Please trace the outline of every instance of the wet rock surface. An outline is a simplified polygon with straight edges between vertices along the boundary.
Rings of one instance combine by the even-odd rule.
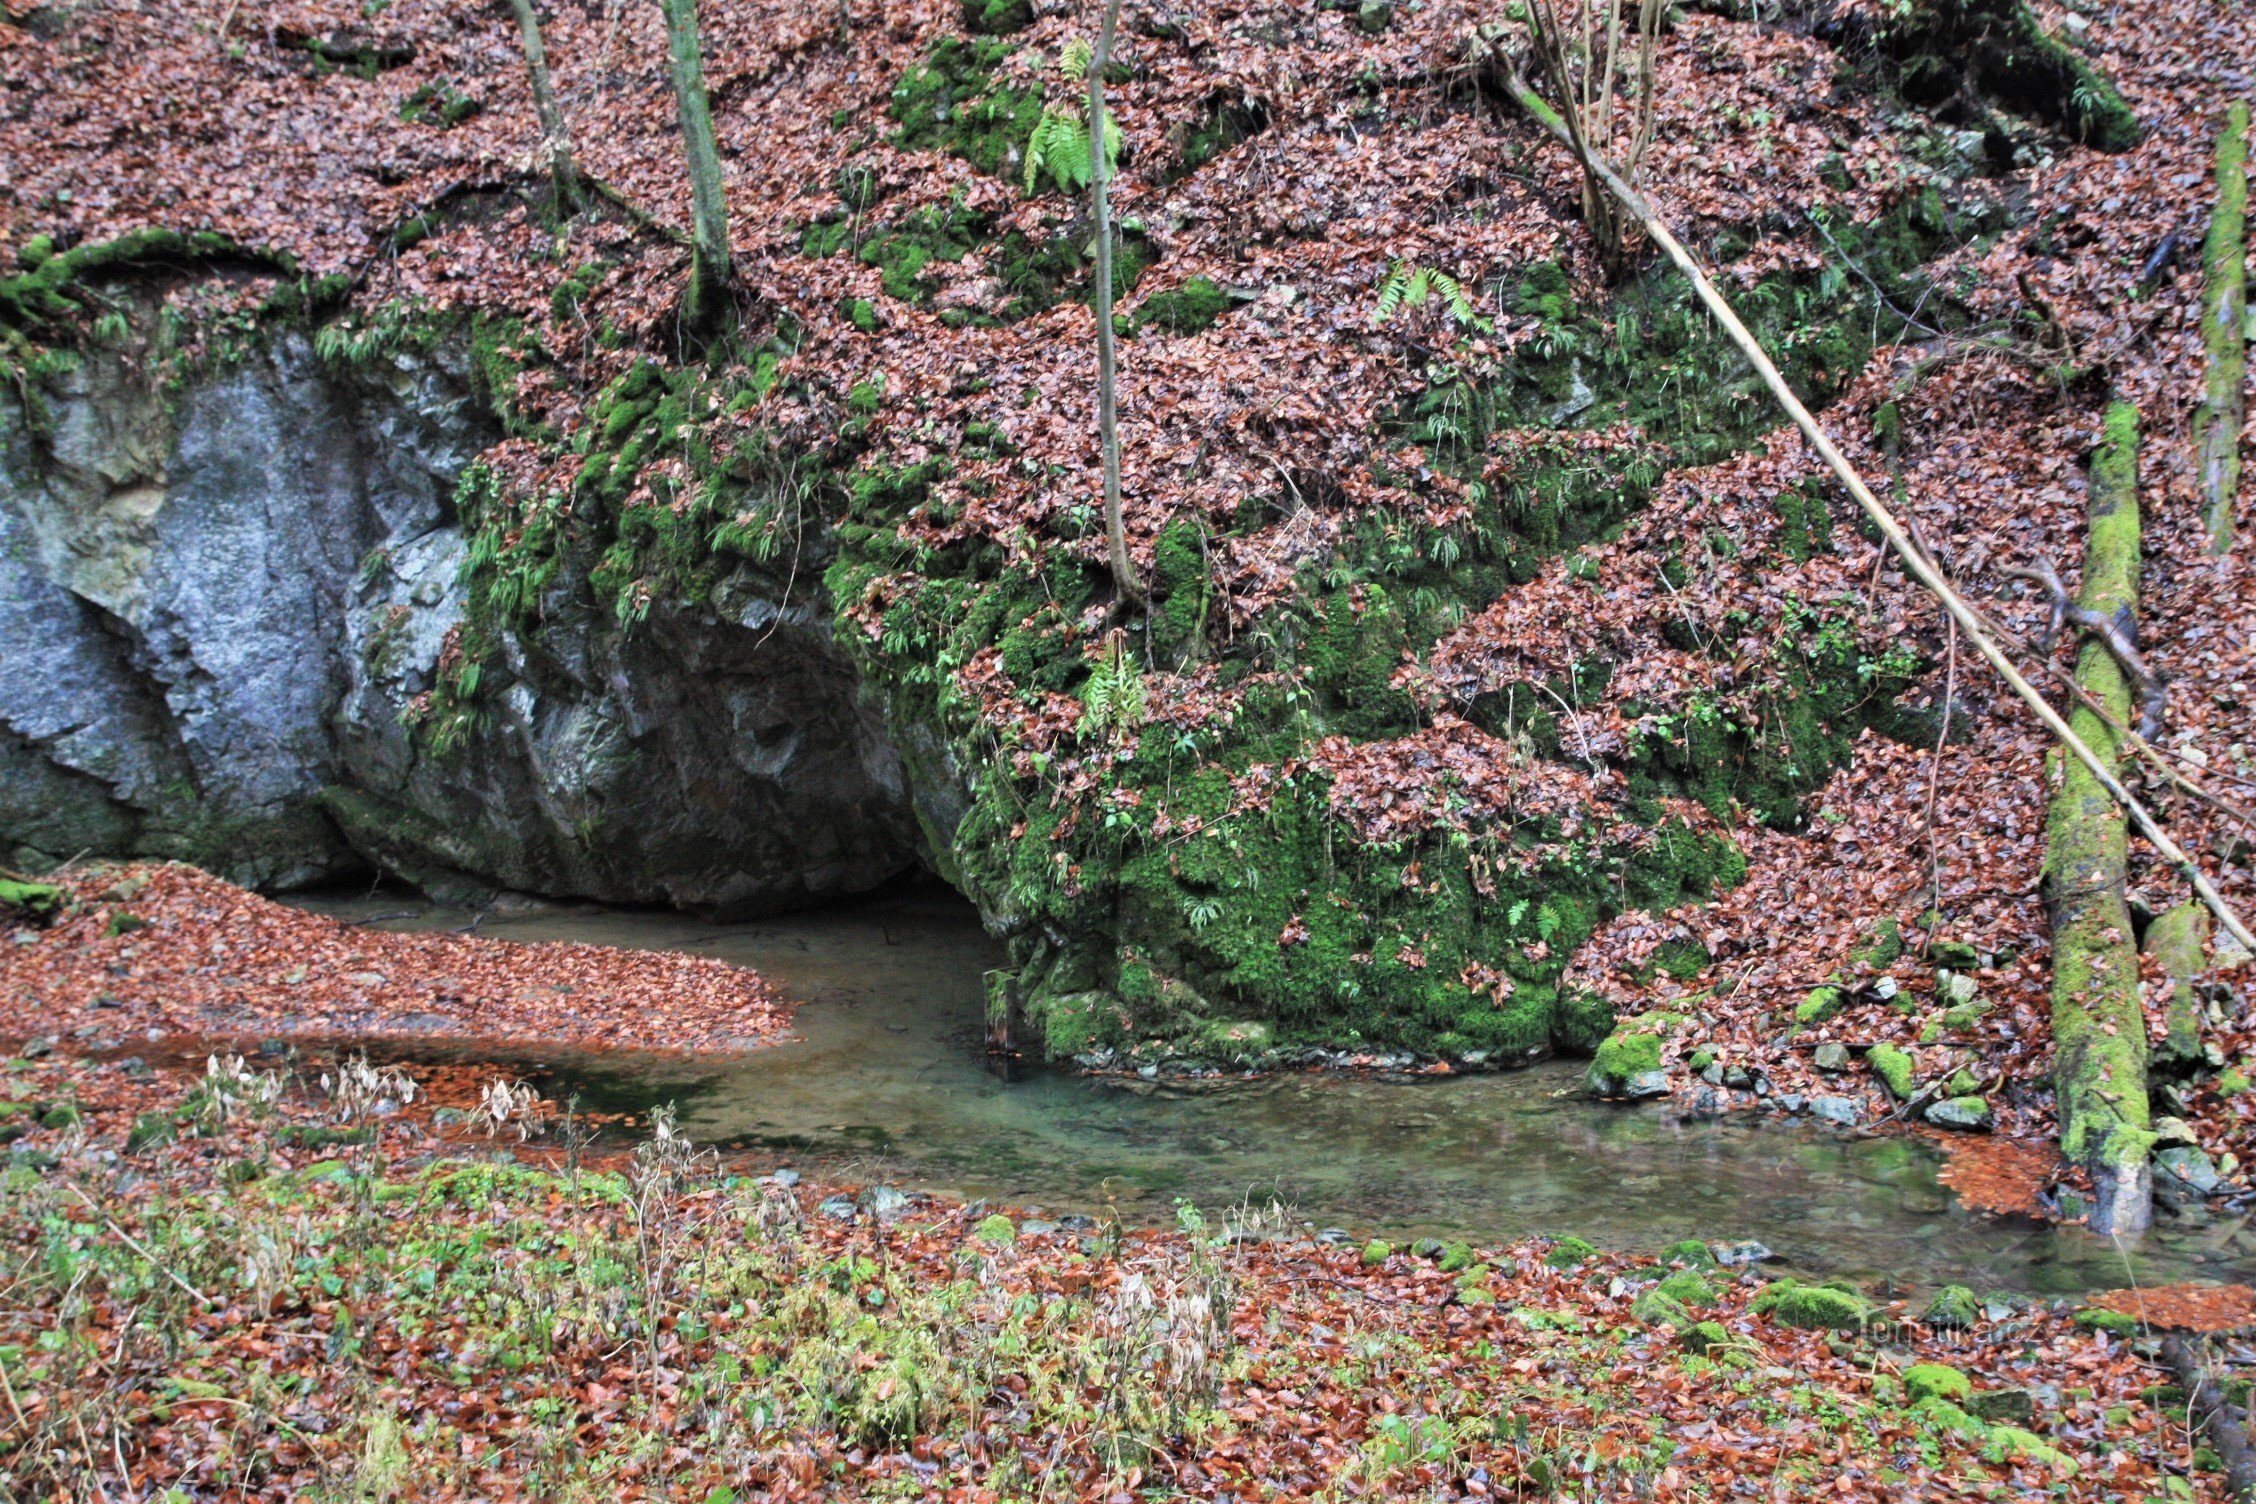
[[[239,363],[168,392],[126,352],[95,352],[56,386],[35,423],[15,398],[0,399],[0,853],[20,867],[82,853],[182,857],[258,887],[292,887],[377,867],[463,897],[501,889],[752,914],[866,889],[915,864],[916,828],[900,763],[829,638],[830,611],[805,568],[793,584],[743,567],[696,607],[663,603],[633,631],[565,609],[506,639],[507,671],[482,691],[476,723],[441,755],[413,724],[465,619],[465,537],[452,504],[459,473],[496,435],[460,360],[443,350],[339,370],[288,334]]]

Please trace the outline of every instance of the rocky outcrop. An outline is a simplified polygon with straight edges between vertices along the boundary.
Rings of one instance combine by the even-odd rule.
[[[85,851],[183,857],[260,887],[290,887],[377,866],[423,881],[753,913],[868,888],[916,862],[917,826],[900,763],[829,638],[831,612],[804,560],[795,587],[748,566],[723,579],[699,606],[663,603],[630,634],[560,593],[538,627],[505,637],[504,669],[473,729],[439,752],[411,724],[464,613],[464,538],[452,505],[458,475],[496,433],[445,350],[336,367],[297,334],[282,334],[246,360],[166,389],[146,351],[92,351],[28,412],[18,395],[0,401],[0,852],[20,867]]]

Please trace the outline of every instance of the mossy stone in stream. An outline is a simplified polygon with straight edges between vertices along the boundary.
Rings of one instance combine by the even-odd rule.
[[[1930,1399],[1940,1399],[1956,1403],[1963,1403],[1972,1394],[1972,1384],[1965,1374],[1949,1366],[1923,1363],[1912,1366],[1904,1371],[1902,1378],[1907,1398],[1912,1403]]]
[[[1992,1126],[1993,1116],[1989,1102],[1980,1096],[1964,1095],[1931,1104],[1924,1112],[1925,1120],[1937,1126],[1966,1131],[1986,1131]]]
[[[1711,1270],[1717,1268],[1717,1261],[1707,1243],[1697,1239],[1684,1239],[1662,1250],[1658,1257],[1661,1262],[1699,1270]]]
[[[1645,1032],[1615,1032],[1601,1043],[1587,1072],[1586,1081],[1590,1092],[1601,1097],[1616,1097],[1626,1094],[1635,1078],[1660,1071],[1662,1036]]]

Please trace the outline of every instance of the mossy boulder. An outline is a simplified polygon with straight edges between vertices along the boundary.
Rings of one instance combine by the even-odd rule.
[[[1916,1090],[1914,1063],[1909,1053],[1892,1044],[1883,1042],[1872,1046],[1865,1056],[1868,1067],[1890,1095],[1900,1101],[1911,1099]]]
[[[998,1213],[983,1218],[974,1229],[973,1235],[977,1240],[990,1246],[1001,1247],[1013,1244],[1018,1236],[1016,1226],[1009,1217]]]
[[[1699,1270],[1711,1270],[1717,1268],[1717,1261],[1712,1251],[1706,1243],[1697,1239],[1684,1239],[1662,1250],[1658,1256],[1661,1262]]]
[[[66,891],[54,885],[0,878],[0,917],[29,920],[42,925],[52,920],[60,911],[67,899]]]
[[[1361,1262],[1367,1266],[1375,1266],[1383,1264],[1395,1251],[1394,1246],[1386,1240],[1373,1239],[1364,1246],[1361,1255]]]
[[[1925,1120],[1934,1125],[1963,1131],[1986,1132],[1994,1125],[1991,1104],[1981,1096],[1963,1095],[1932,1103],[1924,1112]]]
[[[1831,1020],[1841,1012],[1848,997],[1845,989],[1836,985],[1824,985],[1810,991],[1796,1007],[1794,1017],[1798,1025],[1811,1026]]]
[[[1618,1031],[1601,1042],[1585,1077],[1592,1095],[1614,1098],[1630,1095],[1634,1086],[1661,1070],[1662,1037],[1656,1033]]]
[[[1595,1257],[1599,1251],[1595,1246],[1580,1238],[1571,1236],[1557,1239],[1544,1258],[1544,1263],[1551,1268],[1564,1270],[1578,1267]]]
[[[1655,1287],[1643,1291],[1632,1303],[1631,1312],[1632,1318],[1646,1325],[1662,1325],[1681,1327],[1692,1324],[1692,1318],[1685,1304]]]
[[[1962,1372],[1946,1365],[1923,1363],[1908,1368],[1902,1376],[1907,1398],[1914,1403],[1930,1399],[1939,1399],[1962,1404],[1972,1393],[1971,1381]]]
[[[1729,1331],[1721,1324],[1712,1320],[1693,1323],[1679,1330],[1677,1340],[1682,1349],[1697,1355],[1704,1355],[1715,1349],[1732,1346],[1735,1342]]]
[[[1964,1285],[1947,1285],[1937,1293],[1924,1312],[1922,1318],[1927,1325],[1940,1328],[1962,1330],[1972,1328],[1980,1318],[1980,1303],[1974,1292]]]
[[[1781,1279],[1766,1287],[1749,1306],[1756,1314],[1768,1314],[1781,1325],[1812,1330],[1859,1331],[1877,1315],[1877,1306],[1858,1293],[1828,1285],[1803,1285],[1790,1279]]]
[[[1672,1273],[1660,1281],[1654,1288],[1662,1294],[1685,1305],[1712,1305],[1717,1297],[1716,1291],[1707,1279],[1692,1269],[1682,1269]]]

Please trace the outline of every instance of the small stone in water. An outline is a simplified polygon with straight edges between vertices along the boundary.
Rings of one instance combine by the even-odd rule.
[[[1631,1100],[1637,1100],[1668,1095],[1670,1090],[1667,1074],[1662,1071],[1647,1071],[1631,1076],[1625,1084],[1624,1095]]]
[[[1823,1096],[1810,1099],[1808,1106],[1812,1116],[1824,1121],[1853,1126],[1860,1120],[1861,1112],[1858,1102],[1852,1098],[1837,1096]]]
[[[1750,1265],[1768,1260],[1775,1257],[1771,1249],[1757,1241],[1747,1240],[1734,1243],[1714,1243],[1709,1246],[1718,1264],[1727,1266]]]

